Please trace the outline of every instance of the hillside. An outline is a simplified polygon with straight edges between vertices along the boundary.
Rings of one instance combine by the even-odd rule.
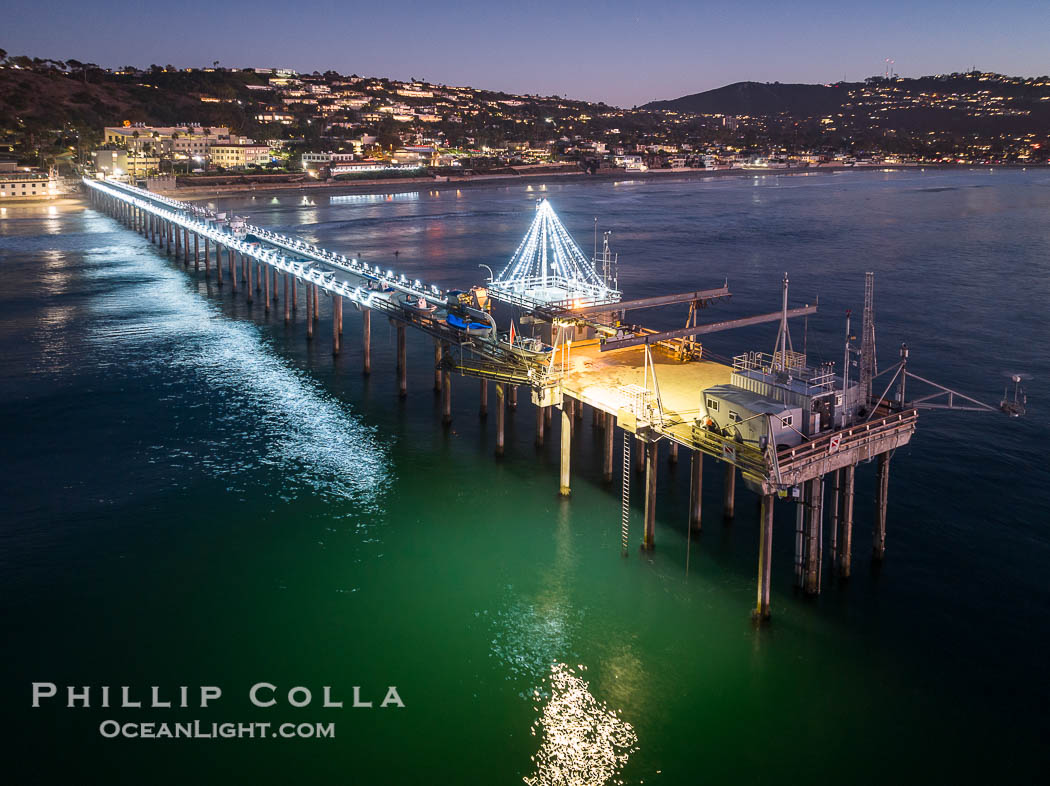
[[[648,103],[643,109],[691,115],[732,115],[783,121],[820,123],[823,131],[858,135],[871,133],[908,134],[917,137],[932,134],[966,134],[992,139],[1005,134],[1025,134],[1042,140],[1050,123],[1050,77],[1016,77],[977,71],[915,78],[873,77],[862,83],[841,83],[827,86],[816,85],[744,82],[675,99]]]
[[[842,84],[831,86],[800,84],[737,82],[723,87],[670,100],[655,101],[645,105],[641,109],[671,111],[690,114],[773,115],[785,113],[809,116],[822,115],[837,111],[848,96],[848,88],[857,86]]]

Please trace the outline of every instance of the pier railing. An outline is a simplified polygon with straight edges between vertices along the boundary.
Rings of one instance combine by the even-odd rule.
[[[792,486],[862,460],[869,460],[877,455],[905,444],[909,441],[916,428],[917,412],[914,408],[888,415],[823,435],[794,447],[779,448],[776,455],[783,485]]]

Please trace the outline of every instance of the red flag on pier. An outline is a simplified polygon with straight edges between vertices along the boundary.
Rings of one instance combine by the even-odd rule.
[[[516,335],[515,323],[513,319],[510,324],[509,338],[509,342],[512,347],[514,343]]]

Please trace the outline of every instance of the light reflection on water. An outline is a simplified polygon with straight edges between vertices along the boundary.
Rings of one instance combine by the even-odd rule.
[[[609,782],[619,784],[624,782],[616,777],[632,753],[637,751],[638,738],[632,725],[622,719],[617,711],[609,709],[605,702],[597,700],[589,691],[589,684],[564,663],[554,663],[546,682],[550,697],[532,728],[532,734],[542,736],[540,748],[532,758],[537,771],[522,780],[530,786],[549,786],[567,784],[574,786],[598,786]]]
[[[121,287],[118,294],[94,300],[85,340],[96,345],[108,362],[147,371],[162,363],[170,377],[192,380],[191,386],[175,385],[167,401],[174,416],[203,407],[209,420],[209,439],[181,445],[176,456],[170,446],[156,445],[157,459],[183,466],[193,465],[213,475],[234,477],[267,467],[285,482],[272,492],[287,499],[297,484],[305,484],[319,494],[350,499],[367,511],[374,511],[391,479],[386,447],[378,441],[374,431],[349,414],[350,406],[331,397],[307,374],[294,368],[265,343],[257,325],[226,319],[216,306],[196,294],[182,272],[139,250],[105,248],[89,255],[88,277],[136,276],[140,279]],[[261,443],[258,451],[230,450],[230,445],[248,440]],[[230,463],[230,456],[252,456],[248,462]]]

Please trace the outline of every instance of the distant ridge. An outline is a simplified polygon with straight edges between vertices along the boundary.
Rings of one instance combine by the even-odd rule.
[[[673,111],[696,114],[761,115],[774,115],[786,112],[797,115],[822,115],[837,111],[847,97],[849,88],[857,86],[845,83],[828,86],[821,85],[745,82],[737,82],[723,87],[669,100],[654,101],[644,105],[641,109]]]

